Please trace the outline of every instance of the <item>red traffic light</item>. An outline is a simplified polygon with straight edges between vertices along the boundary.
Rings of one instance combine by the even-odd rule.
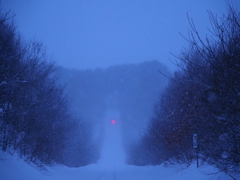
[[[116,122],[116,120],[112,119],[111,122],[113,124],[117,123]]]

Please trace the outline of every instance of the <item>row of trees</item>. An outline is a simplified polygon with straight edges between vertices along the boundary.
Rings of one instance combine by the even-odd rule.
[[[52,74],[55,68],[53,63],[48,60],[45,49],[40,43],[34,42],[24,42],[22,38],[17,34],[14,24],[10,22],[12,19],[7,12],[6,14],[1,13],[0,20],[0,147],[3,151],[7,151],[13,153],[17,153],[26,160],[39,164],[61,163],[70,166],[79,166],[94,162],[97,158],[94,146],[91,145],[91,134],[90,127],[78,120],[73,119],[69,113],[69,104],[67,99],[63,94],[63,88],[56,84],[56,79]],[[72,156],[73,153],[75,157],[74,160],[67,158]],[[85,159],[84,157],[90,157],[90,154],[92,158]]]
[[[209,14],[212,26],[211,36],[204,39],[201,38],[191,19],[189,20],[192,30],[191,37],[187,39],[190,44],[190,50],[181,52],[178,65],[181,68],[169,79],[169,84],[155,108],[155,115],[152,120],[145,135],[142,138],[129,152],[128,163],[141,165],[152,164],[159,164],[165,161],[184,163],[191,163],[196,157],[196,149],[193,148],[193,134],[198,134],[198,152],[202,162],[208,162],[231,176],[238,171],[239,174],[240,160],[240,82],[240,17],[238,12],[229,7],[229,13],[219,18],[210,13]]]

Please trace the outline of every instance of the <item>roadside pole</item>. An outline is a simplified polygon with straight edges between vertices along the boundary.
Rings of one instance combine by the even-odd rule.
[[[196,151],[197,161],[197,169],[199,166],[199,158],[198,145],[198,135],[197,134],[193,134],[193,147]]]

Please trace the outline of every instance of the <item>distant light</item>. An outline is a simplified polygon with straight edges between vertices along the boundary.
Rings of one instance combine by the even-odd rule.
[[[114,124],[116,123],[116,120],[111,120],[111,123]]]

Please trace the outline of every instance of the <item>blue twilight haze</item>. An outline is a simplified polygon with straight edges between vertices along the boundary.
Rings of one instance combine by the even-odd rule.
[[[93,68],[99,67],[104,68],[113,65],[131,63],[136,63],[151,60],[157,60],[165,64],[169,65],[170,68],[175,69],[175,67],[168,59],[175,59],[169,52],[179,54],[181,49],[186,46],[187,42],[179,35],[180,31],[184,36],[188,36],[190,28],[187,18],[187,13],[192,17],[200,33],[205,36],[210,25],[207,11],[209,10],[216,14],[223,14],[226,10],[226,2],[223,0],[153,0],[146,1],[140,0],[90,0],[92,1],[83,0],[1,0],[1,6],[4,11],[8,11],[10,8],[12,14],[17,14],[14,19],[20,33],[27,39],[34,39],[43,43],[48,48],[48,54],[53,56],[53,60],[64,67],[80,69]],[[236,1],[232,1],[235,7],[240,4]]]

